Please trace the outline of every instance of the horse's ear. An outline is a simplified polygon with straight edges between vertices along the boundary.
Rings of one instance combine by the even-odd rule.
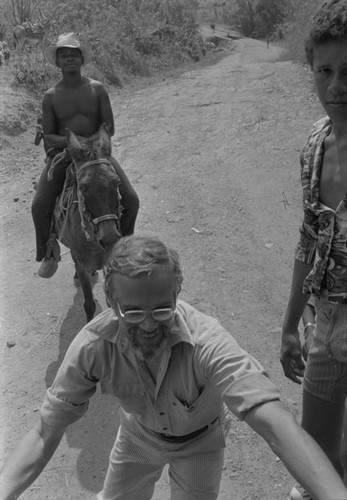
[[[72,156],[81,150],[81,146],[76,136],[70,129],[66,128],[67,146],[68,150],[71,154]]]
[[[107,127],[106,123],[103,123],[100,127],[99,132],[100,144],[100,148],[103,155],[107,158],[111,156],[111,150],[112,150],[110,134]]]

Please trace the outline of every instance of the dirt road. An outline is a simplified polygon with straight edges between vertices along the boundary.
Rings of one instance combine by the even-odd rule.
[[[323,114],[312,91],[309,74],[304,68],[289,62],[277,62],[281,49],[257,41],[244,39],[236,42],[229,54],[216,65],[170,77],[142,88],[131,86],[111,93],[116,122],[116,134],[113,143],[114,154],[128,174],[140,196],[141,206],[137,227],[137,233],[158,235],[180,252],[185,278],[181,297],[206,313],[217,316],[241,344],[261,361],[281,388],[285,404],[300,418],[301,388],[285,380],[278,361],[280,327],[289,289],[294,248],[297,240],[301,209],[298,153],[312,123]],[[1,311],[0,326],[1,386],[0,413],[2,443],[0,460],[7,455],[19,438],[35,421],[45,389],[49,385],[70,342],[84,322],[81,291],[72,285],[73,267],[69,253],[64,253],[57,275],[46,281],[36,277],[38,265],[34,261],[34,236],[29,206],[33,193],[32,183],[40,174],[44,155],[33,145],[34,121],[29,130],[18,137],[2,137],[1,168],[2,183],[0,205],[3,223],[1,229]],[[117,407],[112,399],[96,394],[85,417],[68,430],[56,454],[41,476],[21,498],[38,500],[93,499],[102,484],[109,452],[117,429]],[[220,500],[284,500],[294,481],[260,438],[235,419],[228,440]],[[154,500],[169,500],[168,482],[165,473],[156,489]],[[105,306],[101,282],[95,286],[99,313]],[[23,96],[9,91],[4,105],[12,105]]]

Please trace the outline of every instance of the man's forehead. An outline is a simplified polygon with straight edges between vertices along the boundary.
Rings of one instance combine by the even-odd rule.
[[[150,291],[152,287],[170,290],[176,286],[176,278],[172,267],[169,263],[164,265],[153,266],[150,270],[143,270],[134,276],[130,277],[117,272],[113,273],[110,282],[112,287],[118,290],[124,290],[146,288]]]

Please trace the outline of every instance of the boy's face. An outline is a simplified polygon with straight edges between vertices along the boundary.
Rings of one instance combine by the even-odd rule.
[[[313,58],[313,73],[318,96],[326,112],[333,122],[347,118],[347,39],[342,41],[330,42],[314,47]]]
[[[56,65],[66,72],[72,72],[79,71],[83,63],[83,59],[81,51],[77,48],[64,47],[58,49],[56,55]]]

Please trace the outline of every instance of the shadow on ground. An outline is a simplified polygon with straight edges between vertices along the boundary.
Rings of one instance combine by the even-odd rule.
[[[114,397],[104,395],[98,390],[90,402],[88,411],[83,418],[68,428],[65,434],[69,448],[80,450],[76,466],[77,473],[80,484],[87,490],[97,492],[101,490],[108,463],[108,459],[119,425],[118,412],[118,404]],[[85,324],[83,305],[83,294],[82,289],[78,287],[72,304],[61,326],[59,334],[59,347],[57,359],[47,367],[45,377],[46,388],[50,387],[62,362],[68,348],[75,337]],[[101,305],[97,302],[96,316],[102,311]]]

